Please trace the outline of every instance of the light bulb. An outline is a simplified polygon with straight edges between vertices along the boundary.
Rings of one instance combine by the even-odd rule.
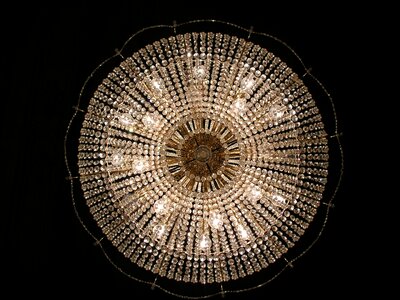
[[[211,244],[211,240],[208,236],[208,235],[203,234],[200,240],[199,247],[200,245],[200,248],[204,250],[210,248]]]
[[[246,108],[247,104],[247,102],[245,98],[240,97],[236,99],[232,102],[231,108],[234,113],[239,113],[239,114],[244,112]]]
[[[285,202],[285,198],[278,194],[276,194],[272,196],[272,199],[276,202],[280,203],[281,204],[285,204],[286,200]]]
[[[129,126],[133,125],[134,121],[134,120],[130,114],[129,113],[125,113],[121,115],[118,118],[119,122],[123,125],[125,126]]]
[[[253,76],[249,76],[249,77],[243,79],[240,86],[241,89],[247,92],[250,92],[255,83],[255,80],[251,77]]]
[[[157,215],[162,215],[166,213],[168,204],[166,200],[160,199],[161,200],[157,200],[154,205],[154,211],[155,211]]]
[[[119,152],[117,152],[112,155],[111,160],[112,165],[116,166],[120,166],[124,161],[124,156]]]
[[[153,88],[157,91],[155,92],[162,93],[162,83],[160,79],[154,79],[152,80],[152,84]]]
[[[258,186],[254,186],[249,190],[248,194],[248,198],[249,196],[250,200],[255,202],[262,198],[262,191]]]
[[[154,226],[153,231],[154,234],[156,239],[158,239],[162,238],[163,235],[165,231],[166,227],[164,224],[156,224],[158,225]]]
[[[153,113],[149,112],[145,114],[145,115],[142,119],[143,124],[147,127],[152,130],[157,128],[160,124],[160,118],[158,114],[154,112]]]
[[[134,159],[133,164],[133,168],[135,172],[139,173],[145,171],[146,167],[147,169],[148,164],[144,157],[138,157]]]
[[[216,212],[212,212],[210,215],[208,222],[211,227],[215,229],[220,230],[223,228],[223,220],[222,215]]]
[[[239,224],[237,228],[239,233],[240,238],[244,240],[247,240],[249,237],[249,235],[247,231],[242,224]]]
[[[270,108],[270,116],[274,119],[278,119],[282,117],[283,117],[284,113],[284,109],[286,108],[280,105],[275,105]]]
[[[197,79],[203,79],[205,77],[206,73],[205,67],[203,66],[196,66],[194,69],[194,77]]]

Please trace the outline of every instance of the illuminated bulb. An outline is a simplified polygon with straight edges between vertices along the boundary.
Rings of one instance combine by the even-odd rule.
[[[153,79],[152,82],[153,87],[156,91],[160,93],[161,91],[162,93],[162,87],[161,80],[157,79]]]
[[[142,157],[137,157],[133,162],[133,167],[134,171],[139,173],[145,170],[147,166],[147,161]]]
[[[134,121],[132,117],[129,113],[125,113],[118,117],[119,122],[123,125],[128,126],[129,126],[133,125]]]
[[[249,238],[248,232],[247,231],[242,224],[239,224],[237,228],[241,239],[246,240]]]
[[[120,166],[124,161],[124,157],[121,153],[117,152],[118,153],[113,154],[111,158],[111,161],[112,165],[116,166]]]
[[[275,117],[277,118],[281,118],[283,116],[284,112],[283,111],[279,111],[275,113]]]
[[[204,66],[198,66],[194,68],[194,77],[197,79],[203,79],[205,77],[206,71]]]
[[[153,129],[157,127],[160,123],[160,119],[158,115],[156,113],[152,113],[148,112],[142,119],[143,124],[149,128],[149,129]]]
[[[255,83],[255,80],[253,78],[249,77],[244,79],[243,79],[240,86],[241,89],[247,92],[251,91],[251,90]]]
[[[223,221],[222,217],[219,213],[215,212],[212,212],[210,215],[209,220],[208,222],[211,227],[215,229],[220,230],[223,228]]]
[[[164,200],[157,200],[154,205],[154,210],[157,215],[162,215],[166,213],[167,209],[167,202]]]
[[[284,107],[278,105],[274,105],[276,106],[271,107],[270,112],[271,116],[276,119],[281,118],[284,114]]]
[[[199,244],[200,248],[204,250],[210,248],[211,244],[211,240],[207,235],[203,234],[202,236]]]
[[[156,224],[158,225],[154,226],[153,231],[154,234],[156,239],[158,239],[162,238],[163,235],[165,231],[165,225],[163,224]]]
[[[143,170],[145,166],[144,162],[140,160],[136,162],[135,165],[135,170],[138,172],[144,171]]]
[[[232,110],[236,113],[241,113],[246,109],[246,105],[247,105],[246,99],[242,98],[237,98],[239,99],[234,100],[231,106]]]
[[[281,204],[284,204],[285,202],[285,198],[280,195],[276,194],[272,196],[272,199],[277,202]]]
[[[249,194],[249,198],[253,201],[257,201],[262,198],[262,190],[257,186],[255,186],[251,188],[248,194]]]

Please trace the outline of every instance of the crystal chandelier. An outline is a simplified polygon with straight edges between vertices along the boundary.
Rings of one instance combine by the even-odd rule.
[[[164,288],[158,283],[162,280],[213,286],[217,286],[217,293],[224,293],[224,284],[257,274],[281,261],[288,266],[293,261],[285,256],[301,239],[322,206],[328,211],[339,181],[330,198],[324,196],[329,176],[329,164],[332,151],[331,140],[340,146],[336,128],[332,140],[327,132],[323,116],[303,77],[277,55],[259,44],[251,41],[251,36],[257,34],[234,25],[214,21],[210,23],[230,25],[238,34],[215,31],[185,31],[183,26],[205,22],[192,22],[180,25],[155,27],[173,29],[170,34],[132,51],[127,49],[133,38],[111,58],[111,65],[91,90],[85,85],[79,101],[87,92],[88,104],[84,107],[80,101],[68,130],[66,139],[75,123],[79,132],[75,145],[76,163],[73,168],[67,161],[73,193],[83,193],[84,206],[91,221],[85,222],[76,199],[74,203],[79,218],[100,246],[111,248],[129,264],[145,271],[144,280],[128,273],[133,278]],[[88,82],[108,61],[107,60],[89,77]],[[115,265],[125,273],[120,263]],[[78,179],[79,185],[74,185],[74,179]]]

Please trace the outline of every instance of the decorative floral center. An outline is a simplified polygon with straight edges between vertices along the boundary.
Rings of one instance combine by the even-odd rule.
[[[166,148],[165,155],[169,171],[176,181],[180,182],[188,191],[205,192],[211,192],[221,188],[230,182],[236,176],[240,160],[240,156],[239,145],[237,139],[225,125],[210,119],[204,119],[200,118],[186,122],[181,124],[166,143]]]

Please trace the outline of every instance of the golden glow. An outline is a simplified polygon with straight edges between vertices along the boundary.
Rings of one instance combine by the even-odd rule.
[[[201,283],[219,283],[247,276],[266,268],[281,257],[296,243],[315,216],[325,187],[328,167],[328,140],[320,114],[311,95],[297,74],[274,54],[249,41],[232,36],[209,32],[178,35],[155,42],[126,58],[108,74],[92,96],[81,132],[78,159],[81,186],[89,209],[105,236],[131,262],[159,276],[186,282]]]

